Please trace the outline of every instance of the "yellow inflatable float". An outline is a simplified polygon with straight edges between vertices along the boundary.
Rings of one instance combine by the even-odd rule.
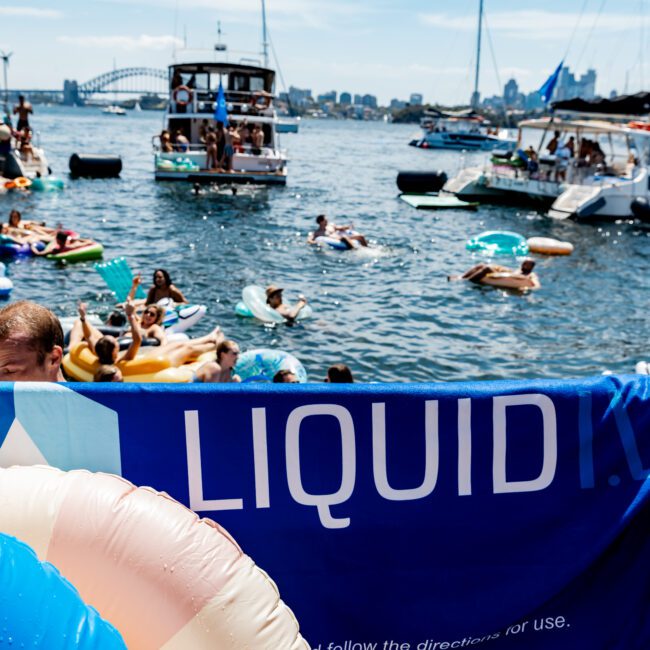
[[[167,357],[153,353],[141,354],[131,361],[122,361],[117,364],[122,373],[124,382],[131,383],[189,383],[194,381],[196,370],[205,362],[215,360],[216,356],[214,352],[207,352],[198,357],[196,361],[174,368]],[[92,353],[85,341],[72,348],[63,360],[63,367],[68,378],[81,382],[93,382],[94,376],[100,365],[96,355]]]
[[[50,562],[74,585],[85,602],[92,606],[121,633],[127,647],[142,650],[210,650],[217,648],[236,650],[309,650],[294,615],[281,599],[276,585],[241,549],[230,535],[213,521],[202,519],[167,495],[145,487],[137,487],[122,478],[108,474],[95,474],[81,470],[65,472],[49,466],[0,468],[0,532],[17,537],[32,547],[40,560]]]

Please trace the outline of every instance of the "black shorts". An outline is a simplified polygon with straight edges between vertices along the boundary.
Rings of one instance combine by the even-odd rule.
[[[29,128],[29,125],[28,120],[19,119],[17,125],[16,130],[20,131],[25,128]]]

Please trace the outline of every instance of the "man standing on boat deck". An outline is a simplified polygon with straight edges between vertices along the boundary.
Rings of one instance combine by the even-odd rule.
[[[19,301],[0,310],[0,381],[40,381],[55,382],[64,380],[61,370],[64,343],[61,325],[58,319],[50,310],[35,303],[27,301]]]
[[[18,115],[18,121],[16,130],[20,132],[25,128],[29,128],[29,120],[28,118],[29,114],[33,114],[33,108],[31,103],[25,101],[25,97],[23,95],[19,95],[19,102],[15,107],[14,105],[13,113]]]

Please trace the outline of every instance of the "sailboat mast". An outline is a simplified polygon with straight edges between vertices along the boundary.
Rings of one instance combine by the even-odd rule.
[[[264,61],[264,67],[268,68],[269,63],[268,56],[268,49],[267,32],[266,21],[265,0],[261,0],[262,10],[262,46]]]
[[[479,13],[478,24],[477,49],[474,90],[472,96],[471,104],[472,108],[478,108],[480,97],[478,89],[479,85],[480,60],[481,50],[482,23],[483,11],[483,0],[479,0]]]

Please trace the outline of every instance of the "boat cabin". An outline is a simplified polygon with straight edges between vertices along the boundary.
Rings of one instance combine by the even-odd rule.
[[[256,66],[232,63],[184,63],[169,66],[170,99],[168,111],[168,129],[173,133],[180,128],[191,144],[199,144],[204,126],[212,124],[220,81],[223,87],[228,111],[229,121],[237,126],[244,120],[250,123],[260,122],[265,135],[265,144],[274,146],[274,133],[269,124],[274,117],[273,96],[275,71]]]

